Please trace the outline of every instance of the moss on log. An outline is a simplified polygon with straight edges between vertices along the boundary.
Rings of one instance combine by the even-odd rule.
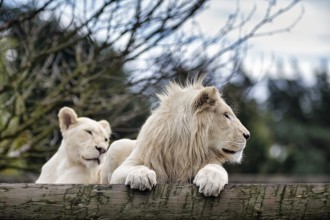
[[[330,219],[330,183],[324,184],[238,184],[228,184],[218,197],[205,197],[199,193],[196,186],[189,184],[171,184],[157,185],[152,191],[144,192],[130,189],[122,185],[48,185],[26,184],[0,184],[0,219],[120,219]]]

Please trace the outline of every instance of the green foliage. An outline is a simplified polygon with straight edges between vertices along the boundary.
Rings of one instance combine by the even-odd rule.
[[[20,23],[12,27],[0,40],[1,51],[0,68],[0,122],[0,171],[13,170],[25,170],[38,173],[42,164],[54,154],[60,144],[61,136],[58,127],[57,112],[64,106],[69,106],[75,109],[80,116],[90,117],[96,120],[107,119],[110,123],[115,137],[136,137],[136,133],[148,114],[149,105],[147,100],[136,94],[126,85],[128,76],[124,71],[122,58],[110,59],[116,55],[110,47],[103,50],[99,49],[98,43],[83,35],[62,28],[58,20],[54,17],[48,20],[43,20],[37,17]],[[11,59],[8,59],[8,54],[11,50],[15,52]]]
[[[330,118],[328,113],[330,109],[329,106],[330,98],[329,93],[330,89],[329,74],[326,70],[315,74],[317,80],[315,84],[307,86],[299,76],[293,79],[270,79],[268,83],[269,94],[268,105],[268,109],[274,116],[276,120],[274,120],[271,127],[275,142],[283,146],[287,153],[287,157],[283,164],[286,173],[309,174],[315,174],[328,173],[330,166],[330,152],[329,148],[330,138]]]

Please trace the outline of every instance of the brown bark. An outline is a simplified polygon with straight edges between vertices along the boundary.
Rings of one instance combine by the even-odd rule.
[[[47,185],[25,184],[0,184],[0,219],[64,219],[68,218],[83,219],[330,219],[330,183],[324,184],[257,184],[251,185],[245,184],[237,185],[231,184],[227,185],[219,197],[205,197],[199,193],[197,187],[189,184],[185,185],[173,184],[157,185],[155,189],[149,192],[142,192],[135,190],[131,190],[127,187],[122,185]]]

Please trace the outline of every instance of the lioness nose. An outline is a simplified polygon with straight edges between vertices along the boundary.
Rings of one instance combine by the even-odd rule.
[[[243,133],[244,138],[247,140],[250,138],[250,134],[248,133]]]
[[[105,153],[106,151],[107,150],[101,147],[95,146],[95,147],[99,152],[101,154]]]

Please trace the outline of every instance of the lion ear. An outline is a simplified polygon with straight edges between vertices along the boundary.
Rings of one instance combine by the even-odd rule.
[[[75,124],[78,122],[78,117],[75,111],[72,109],[68,107],[62,107],[64,108],[60,109],[59,114],[58,113],[60,128],[62,133],[68,129],[70,125]]]
[[[217,94],[218,90],[214,87],[207,87],[200,91],[199,93],[194,100],[193,104],[194,110],[203,111],[203,110],[211,108],[213,106],[215,106],[217,98]]]
[[[107,122],[109,121],[103,120],[99,121],[99,122],[102,126],[103,127],[105,128],[109,135],[110,137],[111,132],[111,128],[109,123]]]

